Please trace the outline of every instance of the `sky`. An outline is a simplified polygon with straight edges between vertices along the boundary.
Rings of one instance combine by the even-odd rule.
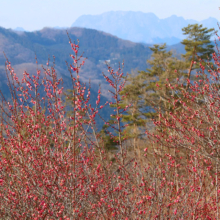
[[[146,13],[151,12],[161,19],[166,18],[172,15],[182,16],[186,19],[194,19],[198,21],[212,17],[213,17],[220,21],[220,0],[0,0],[0,26],[6,28],[12,28],[21,27],[28,31],[40,30],[45,27],[53,27],[57,26],[62,27],[70,27],[72,24],[79,16],[87,14],[95,15],[110,11],[140,11]]]

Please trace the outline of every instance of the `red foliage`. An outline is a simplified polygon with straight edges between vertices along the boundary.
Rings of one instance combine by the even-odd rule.
[[[180,85],[172,86],[175,95],[170,98],[170,102],[173,107],[173,112],[159,116],[160,120],[154,122],[159,131],[152,133],[147,133],[150,140],[143,152],[142,164],[135,158],[128,158],[125,144],[119,139],[119,152],[115,157],[115,163],[108,161],[108,154],[103,147],[99,137],[95,131],[95,118],[100,108],[100,91],[97,99],[95,108],[88,104],[90,93],[80,82],[80,68],[83,64],[79,64],[78,51],[80,45],[69,42],[75,55],[71,55],[73,63],[70,67],[70,72],[73,85],[73,115],[67,120],[64,104],[61,97],[63,88],[60,88],[60,81],[57,77],[54,67],[44,69],[44,78],[41,77],[41,72],[37,70],[37,75],[32,77],[27,72],[20,83],[9,61],[6,66],[11,76],[10,84],[11,88],[12,102],[8,102],[2,97],[1,110],[2,108],[0,142],[0,217],[4,219],[218,219],[219,213],[218,209],[219,183],[219,149],[220,141],[219,134],[220,122],[219,69],[210,70],[211,78],[202,79],[190,85],[187,91]],[[120,70],[116,73],[110,69],[110,76],[105,76],[107,80],[115,90],[114,97],[117,105],[119,93],[124,84]],[[219,67],[220,56],[214,54],[215,64]],[[38,92],[43,86],[45,95],[41,96]],[[121,117],[119,110],[120,106],[116,105],[119,121]],[[88,132],[88,128],[92,129],[93,136]],[[111,76],[115,76],[117,80],[110,80]],[[117,130],[121,131],[119,122]]]

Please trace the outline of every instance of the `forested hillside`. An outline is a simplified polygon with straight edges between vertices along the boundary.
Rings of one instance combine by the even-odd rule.
[[[44,64],[48,58],[48,55],[55,56],[57,65],[64,69],[65,69],[65,60],[70,61],[69,57],[66,54],[70,53],[68,42],[68,37],[65,30],[61,30],[46,28],[40,31],[34,32],[13,32],[12,30],[1,28],[0,30],[1,38],[0,43],[1,47],[1,51],[4,51],[13,64],[19,64],[25,62],[33,62],[36,52],[39,62]],[[78,38],[81,46],[80,53],[84,52],[89,61],[91,61],[95,67],[106,60],[111,60],[110,63],[116,65],[123,60],[128,64],[125,68],[125,72],[135,68],[141,69],[146,67],[146,61],[150,55],[150,51],[148,47],[143,45],[123,40],[109,34],[91,29],[79,28],[71,28],[67,30],[71,39],[76,42]],[[5,62],[3,54],[0,54],[0,58],[1,64]]]

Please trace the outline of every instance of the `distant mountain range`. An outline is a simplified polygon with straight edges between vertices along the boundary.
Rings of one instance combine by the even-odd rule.
[[[188,26],[188,24],[201,24],[205,27],[210,28],[214,28],[217,32],[219,29],[218,24],[218,20],[212,17],[206,19],[201,21],[197,21],[192,19],[185,19],[181,17],[174,15],[167,18],[163,19],[158,18],[154,13],[148,13],[128,11],[110,11],[99,15],[83,15],[78,18],[71,26],[72,27],[77,27],[93,29],[105,32],[115,36],[122,39],[127,40],[138,43],[151,44],[160,44],[165,43],[168,45],[172,45],[180,43],[185,37],[182,32],[182,28]],[[24,32],[26,31],[23,27],[18,27],[12,30],[19,32]],[[65,30],[70,27],[66,27],[55,26],[54,29]],[[215,35],[210,39],[214,40],[216,36]]]
[[[24,28],[20,27],[15,27],[17,28],[13,29],[15,31],[22,32],[26,31]]]
[[[197,21],[192,19],[186,19],[173,15],[167,18],[163,19],[159,19],[156,15],[152,13],[148,13],[127,11],[111,11],[98,15],[83,15],[78,18],[72,25],[72,27],[79,27],[95,29],[109,33],[123,39],[128,40],[135,42],[139,42],[151,44],[162,43],[166,43],[170,45],[179,43],[185,37],[182,33],[182,28],[188,26],[188,24],[194,24],[196,23],[201,24],[205,27],[210,28],[215,28],[215,30],[218,30],[218,20],[211,17],[207,19],[201,21]]]

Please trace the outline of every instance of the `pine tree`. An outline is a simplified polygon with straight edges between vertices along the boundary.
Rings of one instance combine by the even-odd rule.
[[[133,145],[134,149],[138,147],[137,145],[137,141],[141,136],[146,127],[149,123],[148,118],[152,118],[158,115],[154,110],[154,107],[159,107],[160,111],[164,112],[168,110],[172,106],[169,106],[170,92],[166,85],[168,83],[167,80],[173,84],[177,79],[182,77],[185,73],[186,66],[184,62],[173,57],[172,51],[166,52],[166,44],[162,45],[155,45],[150,48],[153,52],[151,59],[147,61],[151,67],[146,70],[148,71],[139,71],[139,75],[130,74],[127,79],[127,83],[120,95],[122,95],[123,99],[121,106],[123,108],[130,105],[129,109],[123,116],[123,122],[129,125],[125,128],[123,133],[125,138],[133,140]]]
[[[146,120],[144,115],[142,111],[144,107],[144,102],[143,98],[144,92],[144,83],[142,79],[141,75],[137,75],[131,74],[126,78],[128,82],[121,93],[123,102],[122,101],[121,107],[124,108],[129,107],[125,115],[124,113],[122,121],[127,124],[127,126],[124,130],[123,134],[126,139],[133,139],[133,146],[135,150],[137,146],[137,140],[143,133],[144,132],[140,132],[144,130],[146,124]]]
[[[153,52],[151,59],[146,62],[152,66],[146,70],[148,71],[141,71],[139,72],[145,82],[145,105],[150,107],[149,111],[145,115],[150,118],[156,117],[157,113],[151,108],[157,108],[161,112],[170,111],[171,107],[169,103],[170,96],[172,91],[167,87],[168,81],[172,84],[177,82],[178,79],[183,80],[186,74],[185,72],[186,66],[185,62],[174,57],[171,51],[166,52],[166,44],[160,45],[157,44],[150,48]]]
[[[214,29],[208,29],[202,26],[202,25],[195,24],[193,25],[187,25],[189,26],[183,28],[182,30],[184,35],[188,35],[188,37],[181,42],[185,46],[186,54],[184,55],[183,56],[188,64],[189,68],[188,73],[188,79],[190,80],[191,75],[191,71],[200,68],[198,63],[199,59],[200,58],[205,61],[212,58],[211,57],[212,53],[214,53],[213,47],[215,47],[211,44],[210,37],[212,36]]]

